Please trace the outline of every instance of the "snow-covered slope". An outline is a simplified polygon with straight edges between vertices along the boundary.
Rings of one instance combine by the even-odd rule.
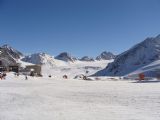
[[[145,67],[140,68],[137,70],[131,73],[130,73],[124,77],[133,78],[137,78],[140,73],[142,73],[146,76],[144,77],[156,77],[160,78],[160,60],[157,60],[153,62],[148,65],[144,66]]]
[[[51,56],[45,53],[36,53],[34,54],[33,54],[29,56],[24,57],[22,60],[23,61],[35,64],[39,64],[44,66],[44,65],[50,68],[51,66],[51,68],[57,66],[62,66],[66,64],[65,62],[58,60],[55,59]]]
[[[50,68],[47,66],[42,66],[42,75],[44,76],[48,76],[50,75],[54,77],[55,79],[55,77],[62,78],[63,75],[67,75],[69,78],[73,78],[77,75],[83,74],[88,76],[93,74],[100,70],[104,69],[106,65],[107,64],[113,61],[111,60],[103,60],[99,61],[93,61],[89,62],[83,61],[76,61],[72,63],[65,62],[67,63],[64,65],[58,66],[52,67],[54,68]],[[86,72],[87,70],[87,74]]]
[[[154,38],[148,38],[142,42],[136,45],[130,49],[128,51],[124,52],[116,57],[113,63],[110,63],[105,69],[98,72],[94,75],[103,76],[108,76],[106,75],[113,76],[122,76],[130,73],[138,69],[151,63],[152,62],[160,59],[160,35]]]
[[[61,53],[57,56],[54,58],[60,60],[67,62],[74,62],[78,59],[77,58],[72,56],[68,53],[66,52],[62,52],[64,53]]]
[[[114,53],[103,51],[105,52],[102,52],[98,57],[97,55],[96,60],[110,60],[115,58],[117,56],[113,54]]]
[[[20,67],[24,68],[29,65],[35,65],[32,63],[27,62],[20,60],[22,59],[18,59],[17,62],[20,66]]]

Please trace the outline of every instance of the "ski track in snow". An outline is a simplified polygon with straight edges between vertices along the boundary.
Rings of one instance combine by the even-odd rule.
[[[160,82],[154,83],[135,83],[131,81],[112,81],[108,79],[105,81],[90,81],[76,80],[70,79],[66,80],[59,78],[60,79],[48,78],[31,78],[30,76],[28,81],[24,80],[24,75],[17,78],[11,75],[5,80],[0,81],[0,120],[159,120],[160,118]]]

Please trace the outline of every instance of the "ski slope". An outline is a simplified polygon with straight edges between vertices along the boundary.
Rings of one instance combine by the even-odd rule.
[[[91,62],[93,61],[88,62],[82,61],[77,61],[73,63],[69,62],[64,62],[58,63],[57,61],[56,66],[52,67],[49,67],[51,66],[46,64],[42,65],[42,75],[46,77],[50,75],[54,77],[60,78],[64,75],[66,75],[70,78],[74,78],[77,75],[83,74],[88,76],[93,74],[98,71],[104,69],[108,63],[113,62],[113,60],[100,60],[102,61],[97,61]],[[86,75],[86,71],[88,71],[88,72]]]
[[[160,82],[152,83],[138,83],[134,81],[119,81],[121,80],[114,81],[107,79],[100,81],[88,81],[68,79],[59,79],[43,77],[44,78],[35,78],[29,77],[28,80],[24,80],[24,76],[15,77],[15,76],[9,73],[6,80],[0,81],[0,120],[160,120],[160,101],[159,103],[160,96]]]

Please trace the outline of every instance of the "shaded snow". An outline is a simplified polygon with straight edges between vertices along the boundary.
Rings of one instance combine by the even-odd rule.
[[[137,70],[125,76],[127,77],[127,76],[132,78],[137,77],[138,77],[138,74],[143,73],[145,73],[143,74],[147,77],[160,77],[160,60],[156,60],[158,61],[155,61],[151,63],[150,64],[140,68]]]

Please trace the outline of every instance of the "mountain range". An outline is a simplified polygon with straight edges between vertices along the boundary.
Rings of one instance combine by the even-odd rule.
[[[89,64],[90,62],[107,60],[111,60],[114,61],[108,64],[108,61],[106,67],[102,70],[99,71],[94,74],[96,76],[124,76],[140,69],[143,68],[148,65],[160,60],[160,35],[157,35],[159,36],[147,38],[143,41],[133,46],[133,47],[126,51],[118,55],[115,55],[110,52],[106,52],[106,51],[103,52],[94,59],[93,57],[85,56],[81,58],[77,58],[66,52],[61,53],[55,57],[52,56],[45,53],[36,53],[26,56],[24,54],[13,48],[8,45],[3,45],[0,49],[0,61],[1,61],[7,65],[8,64],[12,64],[17,63],[20,61],[35,64],[45,65],[52,68],[56,66],[62,66],[66,64],[67,63],[74,63],[79,61],[84,62]],[[154,67],[152,67],[153,71]]]
[[[45,64],[51,67],[53,67],[59,65],[64,65],[66,61],[68,63],[73,63],[77,61],[80,61],[89,62],[97,60],[92,57],[86,56],[85,56],[81,58],[77,58],[71,55],[70,53],[64,52],[61,53],[55,57],[54,57],[51,55],[44,53],[36,53],[29,55],[25,56],[24,54],[19,51],[8,45],[2,45],[4,46],[0,47],[1,51],[1,54],[0,59],[5,59],[5,62],[10,63],[25,62],[34,64],[38,64],[43,65]],[[105,54],[105,55],[101,53],[98,57],[102,55],[103,55],[102,59],[98,59],[98,61],[103,60],[108,60],[112,59],[112,56],[111,56],[107,54]]]

